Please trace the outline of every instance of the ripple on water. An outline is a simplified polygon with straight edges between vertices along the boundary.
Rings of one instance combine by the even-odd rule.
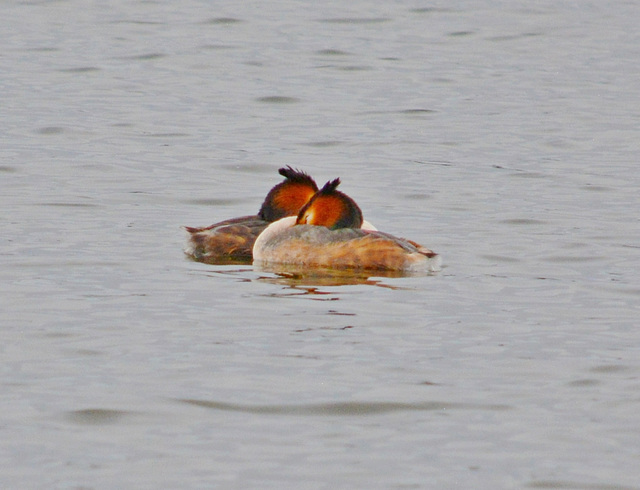
[[[600,385],[601,383],[600,381],[593,379],[579,379],[567,383],[567,386],[574,387],[582,388],[583,387],[590,387]]]
[[[120,59],[129,60],[134,60],[145,61],[159,59],[168,56],[164,53],[156,52],[151,52],[142,54],[123,57]]]
[[[64,132],[66,130],[62,127],[54,126],[47,126],[45,127],[39,128],[39,129],[35,131],[39,134],[44,135],[51,135],[60,134]]]
[[[543,220],[532,219],[526,218],[515,218],[513,219],[508,219],[499,221],[499,223],[511,225],[544,225],[548,223]]]
[[[445,13],[454,12],[455,10],[451,8],[433,7],[418,7],[420,8],[415,8],[408,10],[411,12],[420,14],[439,13]]]
[[[497,255],[486,254],[484,255],[480,255],[481,258],[494,262],[507,263],[517,263],[522,261],[521,259],[509,256]]]
[[[180,202],[187,204],[197,205],[214,206],[231,206],[241,204],[245,202],[245,201],[241,199],[217,198],[203,198],[199,199],[187,199]]]
[[[100,425],[117,423],[130,416],[134,413],[129,411],[93,408],[90,409],[87,409],[71,411],[65,413],[65,418],[73,423],[87,425]]]
[[[588,483],[584,481],[558,480],[535,480],[525,484],[525,488],[548,489],[571,489],[594,490],[637,490],[637,487],[632,487],[614,484],[606,484]]]
[[[337,146],[344,144],[344,141],[336,140],[328,140],[326,141],[314,141],[302,143],[302,145],[311,147],[322,148],[327,148]]]
[[[289,104],[296,103],[300,102],[300,99],[296,97],[286,96],[281,96],[275,95],[273,96],[268,96],[260,97],[256,99],[257,102],[273,104]]]
[[[317,51],[316,54],[324,56],[345,56],[350,54],[348,52],[336,49],[324,49]]]
[[[547,262],[556,263],[576,263],[597,261],[606,259],[606,257],[604,256],[584,255],[586,256],[571,256],[567,255],[565,256],[550,256],[545,259]]]
[[[244,22],[240,19],[231,17],[215,17],[217,18],[212,18],[207,20],[203,22],[203,24],[220,25],[230,25],[239,23]]]
[[[404,411],[431,411],[454,410],[479,410],[498,411],[511,409],[508,405],[493,404],[455,403],[434,401],[409,403],[397,402],[344,402],[316,403],[292,405],[254,405],[230,403],[211,400],[185,399],[177,399],[178,402],[210,409],[243,413],[252,413],[270,415],[295,415],[306,416],[310,415],[341,416],[353,416],[372,415]]]
[[[89,203],[85,203],[63,202],[46,202],[44,203],[38,203],[39,206],[53,207],[84,208],[95,208],[99,207],[98,205]]]
[[[594,373],[606,374],[610,374],[625,371],[628,369],[626,366],[620,365],[612,365],[606,364],[608,365],[602,365],[591,368],[590,371]]]
[[[362,18],[364,17],[345,17],[343,18],[328,18],[320,19],[319,22],[335,24],[375,24],[387,22],[393,19],[386,17]]]
[[[100,71],[100,68],[91,66],[86,66],[84,67],[77,67],[60,69],[59,71],[63,73],[87,73]]]
[[[407,115],[424,115],[433,114],[437,112],[436,110],[423,108],[416,108],[412,109],[406,109],[398,111],[399,113]]]

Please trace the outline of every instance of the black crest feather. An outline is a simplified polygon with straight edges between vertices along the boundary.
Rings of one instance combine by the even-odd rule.
[[[329,194],[337,192],[336,189],[340,184],[341,182],[339,178],[327,182],[318,193],[319,194]]]
[[[279,174],[284,177],[291,182],[307,183],[317,190],[317,186],[313,178],[307,173],[297,169],[292,168],[291,166],[286,166],[288,167],[283,167],[278,170]]]

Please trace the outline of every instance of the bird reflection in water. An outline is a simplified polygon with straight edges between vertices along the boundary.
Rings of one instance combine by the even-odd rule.
[[[270,297],[281,297],[306,296],[310,299],[321,301],[332,301],[340,299],[337,291],[326,289],[344,286],[372,286],[386,288],[394,290],[406,290],[411,288],[388,284],[384,279],[406,277],[410,274],[394,271],[356,271],[314,268],[308,269],[299,266],[285,265],[274,266],[257,268],[253,267],[221,267],[216,270],[207,270],[206,274],[212,276],[230,276],[235,277],[242,282],[259,282],[281,286],[285,289],[266,294]],[[221,264],[217,261],[217,265],[239,265],[237,264]]]
[[[390,285],[381,281],[385,278],[407,277],[406,273],[395,271],[366,271],[340,270],[325,268],[315,268],[311,269],[293,265],[276,265],[267,267],[260,267],[258,271],[273,273],[273,276],[258,276],[257,281],[287,286],[298,291],[303,290],[297,294],[314,295],[321,295],[334,294],[318,289],[322,287],[328,287],[362,285],[382,287],[396,290],[406,288]]]

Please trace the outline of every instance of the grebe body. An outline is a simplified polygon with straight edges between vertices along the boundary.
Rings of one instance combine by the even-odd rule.
[[[356,203],[350,198],[335,189],[341,182],[337,179],[328,183],[310,199],[297,216],[285,217],[269,225],[254,242],[253,255],[255,265],[288,264],[323,268],[369,270],[401,271],[406,272],[439,270],[440,258],[435,252],[412,241],[377,231],[362,219],[362,214]]]
[[[255,240],[269,224],[287,216],[296,216],[299,211],[318,189],[314,180],[307,174],[289,167],[278,169],[285,180],[271,189],[265,199],[257,215],[246,216],[225,220],[206,227],[199,228],[193,227],[184,227],[189,234],[185,253],[196,260],[212,262],[222,260],[250,260]]]

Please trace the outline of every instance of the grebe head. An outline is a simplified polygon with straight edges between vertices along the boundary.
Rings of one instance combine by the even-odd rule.
[[[265,199],[258,214],[261,219],[269,222],[273,222],[287,216],[296,216],[300,210],[318,190],[316,183],[307,173],[288,167],[279,168],[279,173],[286,179],[271,189]]]
[[[336,189],[340,182],[340,178],[327,182],[323,188],[314,194],[308,202],[302,208],[298,214],[296,224],[304,224],[324,226],[331,229],[348,228],[361,228],[363,221],[362,212],[354,200]]]

